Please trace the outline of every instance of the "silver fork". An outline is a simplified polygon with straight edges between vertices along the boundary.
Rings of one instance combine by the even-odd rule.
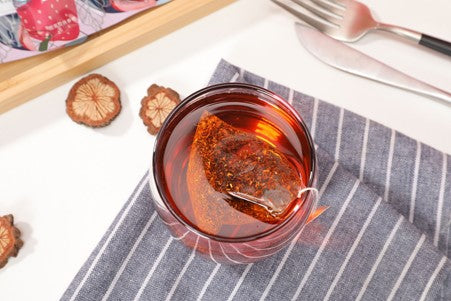
[[[428,35],[405,28],[382,23],[374,20],[368,7],[361,3],[354,0],[289,0],[304,8],[313,15],[307,14],[288,5],[278,0],[270,0],[320,31],[338,40],[349,42],[353,42],[359,39],[371,30],[381,30],[393,33],[434,50],[445,54],[451,56],[451,43]]]

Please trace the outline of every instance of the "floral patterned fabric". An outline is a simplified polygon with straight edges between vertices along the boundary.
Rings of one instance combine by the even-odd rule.
[[[171,0],[0,0],[0,63],[7,62],[36,55],[40,53],[80,43],[86,40],[87,36],[113,25],[143,10],[165,3]]]

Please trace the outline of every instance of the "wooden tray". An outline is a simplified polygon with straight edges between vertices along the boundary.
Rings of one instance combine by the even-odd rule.
[[[89,37],[87,41],[80,45],[58,50],[21,60],[0,65],[0,114],[42,94],[82,74],[99,67],[129,52],[147,44],[214,11],[236,0],[173,0],[165,5],[140,13],[121,23]]]

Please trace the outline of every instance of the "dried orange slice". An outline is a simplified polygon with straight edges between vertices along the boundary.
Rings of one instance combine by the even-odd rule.
[[[164,121],[169,114],[180,102],[180,98],[178,93],[171,89],[163,87],[154,84],[149,87],[147,91],[148,95],[142,99],[141,104],[140,116],[144,124],[147,126],[149,134],[156,135],[161,127]]]
[[[7,215],[0,218],[0,269],[5,266],[8,261],[9,257],[16,257],[20,248],[23,246],[23,242],[20,238],[20,231],[14,225],[14,219],[12,215]]]
[[[66,112],[73,121],[92,127],[102,127],[111,123],[121,111],[120,92],[116,84],[104,76],[97,74],[92,74],[79,80],[70,90],[66,103]]]

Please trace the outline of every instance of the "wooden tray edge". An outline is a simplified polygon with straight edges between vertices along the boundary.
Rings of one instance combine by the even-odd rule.
[[[57,50],[56,55],[44,54],[50,56],[46,59],[42,60],[35,59],[25,62],[18,61],[19,65],[28,67],[5,80],[0,82],[0,114],[5,112],[23,103],[47,92],[82,74],[99,67],[117,58],[149,43],[215,11],[235,1],[236,0],[174,0],[162,6],[142,13],[114,27],[94,36],[84,43],[70,48]]]

